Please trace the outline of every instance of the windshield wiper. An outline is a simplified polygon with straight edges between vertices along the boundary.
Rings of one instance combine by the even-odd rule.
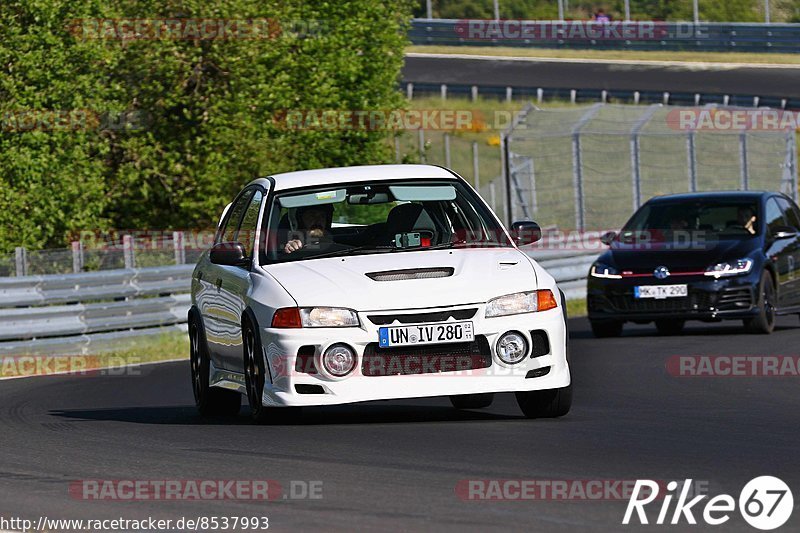
[[[367,251],[393,251],[398,249],[390,245],[365,245],[363,246],[359,246],[328,252],[326,252],[308,257],[308,259],[313,259],[327,257],[352,255],[358,252]]]
[[[503,247],[502,243],[490,241],[480,242],[482,241],[475,242],[471,242],[464,240],[457,240],[459,241],[447,242],[427,247],[419,248],[424,250],[443,249],[462,247],[472,247],[476,248],[491,247]]]

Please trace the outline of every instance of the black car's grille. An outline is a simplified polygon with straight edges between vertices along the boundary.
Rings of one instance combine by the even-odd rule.
[[[725,288],[720,294],[717,307],[722,310],[747,309],[753,305],[753,295],[750,287],[735,287],[733,288]]]
[[[403,324],[409,324],[435,322],[444,322],[451,318],[458,320],[466,320],[474,317],[477,312],[478,308],[471,308],[467,309],[447,310],[446,311],[422,313],[406,314],[374,315],[368,315],[367,317],[374,325],[387,325],[391,324],[396,320]]]
[[[640,299],[634,298],[632,292],[621,294],[615,294],[609,295],[608,299],[615,310],[626,312],[652,312],[657,313],[662,312],[666,313],[673,312],[710,310],[713,305],[714,296],[704,291],[690,291],[689,296],[681,298],[648,299]]]
[[[363,375],[371,377],[378,376],[425,374],[486,368],[491,367],[491,351],[486,337],[482,335],[477,335],[474,342],[466,343],[388,348],[380,348],[378,343],[370,343],[365,348],[361,367]]]

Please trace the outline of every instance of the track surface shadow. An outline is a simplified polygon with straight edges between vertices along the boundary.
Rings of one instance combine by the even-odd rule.
[[[516,416],[476,410],[458,410],[448,406],[391,405],[375,402],[366,403],[340,406],[310,407],[303,408],[302,413],[288,420],[281,419],[271,424],[292,426],[370,424],[467,422],[472,421],[481,422],[515,420],[526,420],[523,415]],[[238,417],[200,417],[193,406],[134,407],[94,409],[55,410],[48,412],[52,416],[69,419],[87,421],[113,421],[129,423],[175,425],[251,425],[248,408],[244,406]]]

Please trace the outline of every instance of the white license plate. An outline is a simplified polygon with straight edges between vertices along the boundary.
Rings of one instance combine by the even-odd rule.
[[[635,298],[651,298],[660,299],[682,297],[688,296],[688,288],[686,284],[678,284],[674,285],[658,285],[636,286],[634,289],[634,294]]]
[[[385,327],[379,328],[379,347],[385,347],[466,342],[474,341],[473,321],[461,321],[459,322],[448,322]]]

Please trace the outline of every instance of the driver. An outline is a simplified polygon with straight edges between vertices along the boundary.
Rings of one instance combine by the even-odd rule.
[[[737,224],[742,227],[746,229],[750,234],[755,234],[756,231],[754,226],[756,221],[756,217],[752,208],[747,206],[742,206],[737,209]]]
[[[333,212],[333,204],[324,204],[320,205],[305,206],[297,208],[295,213],[298,223],[298,229],[302,234],[296,234],[284,245],[284,253],[291,253],[311,244],[330,243],[332,240],[330,232]]]

